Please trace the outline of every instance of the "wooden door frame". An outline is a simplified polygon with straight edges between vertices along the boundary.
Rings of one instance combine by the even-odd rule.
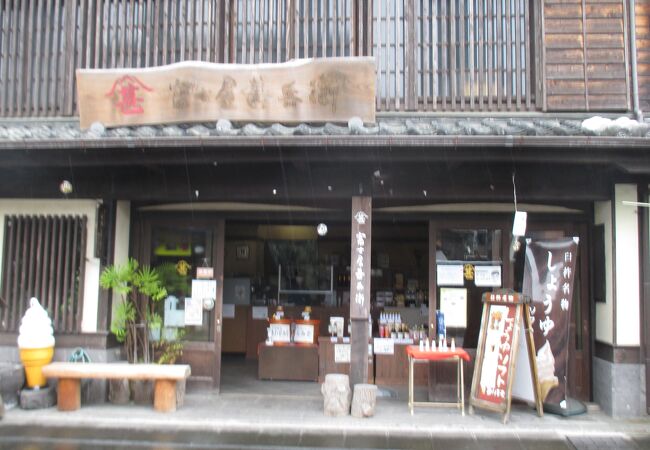
[[[429,239],[429,270],[428,284],[429,298],[429,334],[431,334],[435,326],[436,320],[435,316],[438,302],[437,295],[436,250],[437,235],[439,229],[450,228],[472,229],[479,227],[497,230],[501,230],[502,236],[501,248],[502,258],[502,286],[512,286],[512,264],[507,256],[510,244],[510,230],[511,224],[505,215],[484,215],[478,214],[471,217],[464,216],[460,217],[446,217],[442,218],[430,217],[428,229]],[[429,382],[428,391],[429,399],[433,401],[436,396],[435,387],[438,377],[438,366],[434,364],[429,364]]]
[[[149,265],[151,261],[151,244],[152,228],[156,226],[183,227],[190,227],[211,230],[213,234],[211,252],[212,265],[214,269],[214,277],[217,282],[217,290],[214,309],[212,328],[212,333],[209,341],[187,341],[184,346],[183,351],[190,356],[195,353],[200,354],[204,353],[213,356],[212,363],[207,365],[212,376],[192,376],[190,380],[202,384],[207,384],[216,390],[220,390],[221,372],[221,355],[223,287],[225,232],[225,221],[221,216],[193,218],[190,222],[179,213],[168,214],[137,212],[133,213],[131,240],[131,253],[140,263]]]

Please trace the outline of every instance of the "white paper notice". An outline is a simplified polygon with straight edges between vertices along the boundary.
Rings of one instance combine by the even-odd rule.
[[[314,325],[310,324],[295,324],[294,342],[305,343],[309,343],[309,344],[313,343],[314,335]]]
[[[184,324],[187,326],[202,326],[203,310],[202,303],[202,299],[189,298],[185,298],[185,307]]]
[[[381,354],[394,355],[394,340],[389,338],[374,338],[374,354]]]
[[[475,284],[478,287],[501,287],[502,280],[501,279],[501,266],[482,266],[476,265],[474,274]]]
[[[270,324],[271,334],[272,340],[275,342],[291,342],[290,324],[274,324]]]
[[[334,353],[334,357],[335,363],[350,363],[351,355],[351,344],[335,344]]]
[[[437,284],[440,286],[464,286],[463,265],[444,265],[438,264],[436,273],[437,277]]]
[[[192,298],[202,300],[207,298],[212,299],[216,299],[216,280],[202,280],[192,279]]]
[[[445,327],[460,328],[467,328],[467,289],[463,288],[440,288],[440,310],[444,313],[445,323]]]
[[[227,318],[234,318],[235,316],[235,305],[233,304],[223,304],[222,307],[222,315],[224,319]]]

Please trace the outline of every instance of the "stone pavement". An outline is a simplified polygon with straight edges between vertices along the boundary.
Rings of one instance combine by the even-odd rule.
[[[364,419],[348,417],[325,417],[318,383],[267,382],[262,390],[249,390],[249,386],[239,385],[219,393],[207,390],[188,390],[184,407],[174,413],[162,414],[147,406],[102,404],[86,405],[74,412],[60,412],[53,408],[38,410],[9,409],[0,424],[0,448],[25,449],[56,448],[74,449],[89,448],[204,448],[346,448],[470,449],[650,449],[650,418],[620,420],[612,419],[593,407],[587,414],[567,418],[546,414],[541,419],[526,405],[514,405],[510,423],[503,425],[499,414],[477,410],[475,414],[462,417],[457,409],[417,408],[413,417],[408,410],[404,391],[393,391],[391,396],[378,398],[375,417]]]

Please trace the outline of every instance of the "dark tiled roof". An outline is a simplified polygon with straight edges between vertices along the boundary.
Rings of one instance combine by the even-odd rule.
[[[29,119],[25,121],[10,120],[0,121],[0,148],[20,148],[38,143],[39,148],[55,142],[61,146],[122,146],[137,144],[148,145],[158,142],[179,140],[184,142],[213,140],[220,142],[227,138],[241,138],[248,142],[257,138],[326,137],[330,138],[362,136],[379,139],[419,136],[423,138],[448,137],[458,137],[470,143],[472,137],[517,137],[516,143],[522,144],[540,138],[576,137],[579,145],[598,142],[598,138],[638,138],[643,142],[650,137],[650,123],[636,123],[632,126],[620,126],[617,122],[605,119],[595,127],[583,120],[537,116],[533,117],[453,117],[379,118],[376,124],[365,125],[358,119],[351,119],[347,125],[329,123],[316,125],[303,123],[293,126],[274,124],[232,123],[226,120],[220,120],[215,123],[120,127],[108,129],[97,123],[87,130],[81,130],[76,120],[44,120]]]

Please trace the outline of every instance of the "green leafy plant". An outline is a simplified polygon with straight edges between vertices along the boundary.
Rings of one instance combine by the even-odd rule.
[[[184,344],[183,340],[184,334],[184,330],[177,328],[175,340],[170,340],[162,339],[158,342],[154,343],[154,349],[157,364],[174,364],[178,358],[182,356]]]
[[[151,363],[153,356],[149,342],[149,321],[160,323],[162,322],[159,315],[154,312],[155,304],[167,296],[167,290],[162,283],[156,269],[146,266],[140,266],[136,260],[131,258],[125,265],[112,265],[105,268],[100,277],[100,285],[105,289],[111,289],[122,297],[120,304],[116,307],[114,317],[111,324],[111,332],[115,334],[118,341],[124,343],[128,361]]]

